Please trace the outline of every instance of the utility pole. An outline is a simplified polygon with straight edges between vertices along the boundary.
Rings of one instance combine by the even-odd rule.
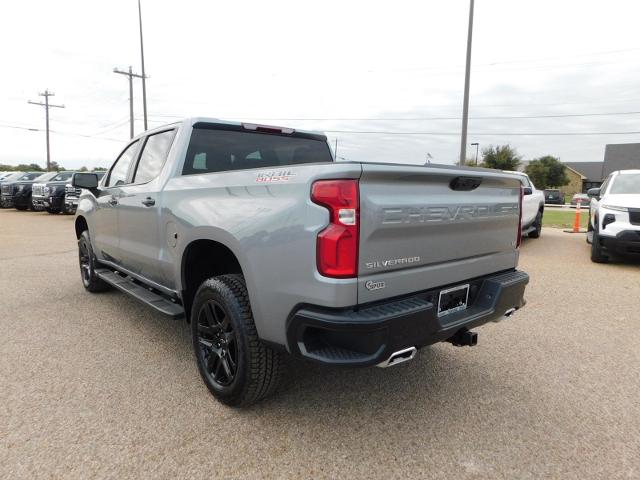
[[[141,59],[142,81],[143,103],[144,129],[146,132],[147,128],[147,112],[146,89],[146,78],[144,60],[143,36],[142,27],[141,7],[140,0],[138,0],[139,20],[140,41]]]
[[[463,166],[466,159],[467,134],[468,118],[469,94],[470,78],[471,56],[473,24],[474,0],[470,0],[469,18],[467,43],[466,62],[465,81],[463,105],[462,132],[461,139],[460,159],[459,164]]]
[[[133,77],[140,78],[144,80],[144,76],[133,73],[131,65],[129,66],[128,71],[123,71],[116,68],[112,69],[114,73],[124,75],[128,77],[129,85],[129,102],[130,124],[130,138],[133,138],[134,134],[134,124],[133,101]]]
[[[51,96],[55,96],[54,92],[49,92],[47,88],[43,93],[39,93],[39,96],[43,96],[45,99],[44,103],[40,102],[34,102],[29,100],[28,103],[31,104],[43,106],[45,107],[46,125],[46,144],[47,160],[46,167],[47,171],[50,171],[50,144],[49,113],[49,108],[65,108],[65,105],[60,105],[50,104],[48,98]]]

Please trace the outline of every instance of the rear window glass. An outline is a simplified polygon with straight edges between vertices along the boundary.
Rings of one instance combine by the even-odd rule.
[[[640,194],[640,174],[618,174],[614,180],[608,193],[613,194]]]
[[[258,168],[263,168],[333,161],[328,145],[324,140],[283,135],[257,133],[236,131],[195,128],[192,133],[183,170],[183,175]]]

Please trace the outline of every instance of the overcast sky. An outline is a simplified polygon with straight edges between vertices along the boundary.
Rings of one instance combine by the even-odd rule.
[[[225,119],[244,119],[327,132],[331,142],[338,137],[338,155],[350,160],[424,163],[429,153],[437,163],[453,163],[459,155],[468,0],[415,1],[241,1],[235,2],[142,0],[150,127],[185,116],[207,116]],[[640,135],[521,135],[531,133],[640,132],[640,108],[640,39],[638,35],[639,1],[477,0],[474,27],[469,140],[482,146],[510,143],[526,160],[550,153],[566,161],[601,161],[606,143],[640,142]],[[0,79],[0,163],[45,163],[44,107],[26,104],[47,87],[57,95],[50,100],[67,108],[51,110],[51,157],[67,168],[109,166],[128,138],[128,87],[126,77],[112,73],[113,67],[140,69],[136,0],[20,1],[4,7],[0,22],[3,67]],[[141,85],[134,86],[136,134],[142,130]],[[532,118],[503,118],[615,113],[619,114]],[[476,149],[469,147],[468,156],[473,157]]]

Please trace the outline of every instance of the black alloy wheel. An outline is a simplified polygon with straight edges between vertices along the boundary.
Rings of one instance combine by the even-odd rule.
[[[232,384],[237,372],[238,362],[238,349],[235,332],[228,313],[224,307],[217,300],[209,299],[201,306],[197,319],[197,329],[198,351],[199,356],[209,381],[222,387],[226,387]]]
[[[83,231],[78,240],[78,256],[82,282],[85,289],[90,292],[95,293],[104,291],[109,289],[109,285],[101,279],[98,276],[95,270],[97,261],[93,253],[93,252],[88,231]]]
[[[81,276],[83,284],[86,289],[90,283],[91,273],[91,259],[89,250],[86,242],[81,241],[79,244],[79,263],[81,272]]]

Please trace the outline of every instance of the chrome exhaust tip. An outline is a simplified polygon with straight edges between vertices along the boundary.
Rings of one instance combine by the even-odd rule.
[[[503,320],[512,316],[517,310],[517,308],[513,307],[505,311],[505,313],[501,316],[492,320],[495,323],[501,322]]]
[[[410,347],[405,349],[392,353],[388,359],[376,365],[380,368],[385,368],[393,366],[412,360],[415,356],[417,352],[416,347]]]

